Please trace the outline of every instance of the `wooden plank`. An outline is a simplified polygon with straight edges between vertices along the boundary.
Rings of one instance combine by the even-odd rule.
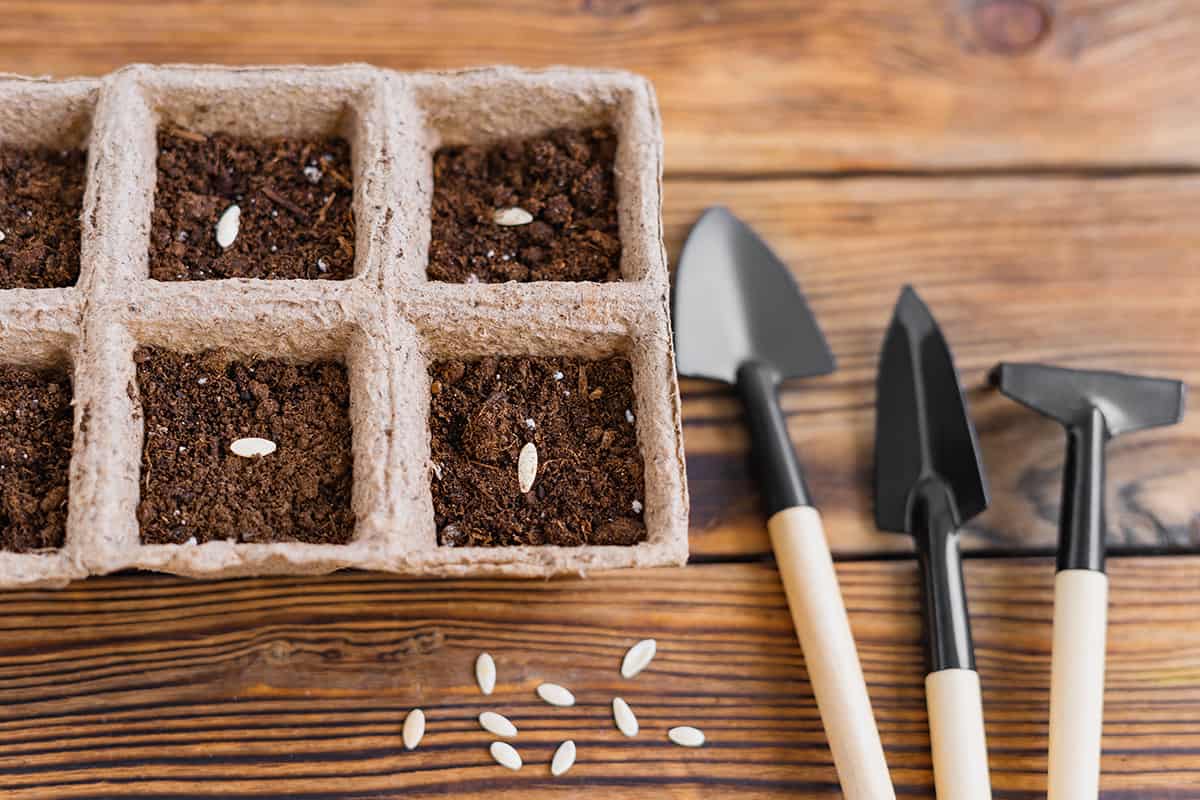
[[[872,0],[807,4],[751,0],[651,3],[622,0],[528,0],[520,3],[354,2],[194,2],[163,0],[85,3],[76,0],[0,1],[0,69],[23,73],[96,74],[130,62],[299,63],[369,62],[404,69],[507,63],[534,66],[564,63],[629,68],[656,81],[664,109],[670,171],[695,173],[785,173],[799,170],[908,169],[1084,165],[1197,164],[1200,160],[1200,121],[1194,88],[1200,80],[1200,32],[1194,3],[1182,0],[1113,3],[1106,0],[929,0],[901,3]]]
[[[494,798],[542,797],[590,788],[603,797],[837,797],[835,775],[774,569],[766,565],[709,565],[553,582],[419,582],[356,574],[314,579],[270,579],[201,583],[145,575],[84,581],[63,592],[7,594],[0,647],[0,785],[6,797],[195,796],[383,797],[441,794]],[[1114,559],[1103,786],[1106,798],[1195,797],[1200,736],[1193,721],[1200,717],[1200,557]],[[1044,786],[1052,572],[1049,560],[973,560],[967,566],[996,795],[1012,799],[1038,797]],[[903,797],[932,797],[915,568],[910,561],[843,563],[839,570],[894,779]],[[516,721],[525,769],[512,774],[492,764],[475,715],[491,707]],[[660,654],[641,677],[624,682],[617,672],[625,648],[640,637],[657,637]],[[497,692],[486,700],[473,685],[472,660],[481,649],[493,652],[500,670]],[[417,704],[427,711],[428,731],[420,749],[406,753],[399,742],[402,716]],[[625,740],[611,724],[609,702],[619,693],[638,713],[643,733]],[[546,766],[555,745],[570,737],[578,743],[579,763],[565,778],[551,780]],[[561,681],[577,694],[575,708],[552,708],[537,701],[533,689],[541,680]],[[700,725],[710,738],[706,748],[688,751],[666,743],[665,730],[680,723]]]
[[[954,351],[979,433],[992,490],[993,506],[971,525],[966,545],[974,549],[1051,551],[1056,541],[1060,477],[1065,444],[1061,428],[987,389],[986,374],[997,361],[1045,361],[1068,366],[1127,370],[1186,379],[1193,394],[1200,386],[1200,234],[1192,211],[1200,201],[1200,178],[1174,176],[1115,179],[993,177],[972,179],[868,179],[734,182],[674,181],[667,186],[667,230],[673,262],[688,228],[706,204],[725,203],[759,230],[798,276],[839,360],[838,373],[789,386],[782,401],[835,550],[846,555],[910,548],[908,537],[875,532],[872,516],[873,403],[877,352],[898,291],[905,281],[916,285],[939,318]],[[1200,414],[1191,413],[1180,426],[1136,434],[1110,443],[1108,494],[1110,545],[1123,548],[1186,549],[1200,545],[1200,511],[1193,499],[1200,480]],[[747,445],[735,396],[715,384],[683,382],[694,553],[703,557],[767,552],[764,525],[745,454]]]

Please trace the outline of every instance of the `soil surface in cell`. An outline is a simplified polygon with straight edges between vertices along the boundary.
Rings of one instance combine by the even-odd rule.
[[[177,129],[163,129],[158,134],[157,176],[150,248],[150,278],[166,281],[235,278],[298,279],[347,279],[353,275],[354,233],[352,175],[349,144],[341,138],[291,138],[247,139],[219,133],[207,136]],[[216,235],[219,220],[233,204],[240,210],[237,237],[223,248]]]
[[[80,269],[80,221],[85,186],[86,152],[78,150],[24,149],[0,144],[0,289],[23,288],[59,288],[75,285]]]
[[[638,448],[633,407],[632,372],[628,360],[619,357],[597,361],[564,358],[490,357],[475,361],[441,361],[431,367],[432,494],[439,544],[451,546],[558,545],[631,545],[645,539],[643,462]],[[531,441],[536,447],[538,464],[531,490],[522,493],[518,475],[518,457],[524,446]]]
[[[292,541],[343,544],[352,538],[354,523],[351,507],[352,465],[348,383],[345,367],[335,362],[293,363],[280,360],[244,360],[226,351],[215,350],[200,354],[183,354],[143,347],[136,352],[137,380],[145,432],[141,466],[139,518],[143,543],[199,543],[221,539],[242,542]],[[230,451],[233,441],[250,437],[268,439],[278,446],[269,456],[241,457]]]
[[[73,422],[71,382],[64,372],[41,373],[12,367],[0,367],[0,550],[23,552],[62,547],[64,541],[67,513],[69,464],[71,456]]]
[[[621,245],[618,233],[617,201],[613,172],[617,140],[610,127],[585,130],[560,129],[538,138],[507,141],[489,146],[457,146],[441,148],[435,155],[429,279],[452,282],[563,281],[619,281]],[[497,212],[519,208],[533,217],[526,224],[506,225],[497,223]]]

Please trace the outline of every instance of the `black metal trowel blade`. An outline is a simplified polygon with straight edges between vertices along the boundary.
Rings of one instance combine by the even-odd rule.
[[[908,506],[913,488],[924,479],[939,479],[952,493],[961,525],[988,507],[988,494],[974,430],[948,346],[931,313],[911,287],[902,291],[884,341],[877,381],[876,446],[875,450],[876,522],[880,529],[904,533],[908,527]]]
[[[755,361],[772,369],[781,378],[813,376],[834,371],[834,357],[790,271],[747,225],[722,206],[708,209],[693,228],[684,247],[675,276],[672,306],[678,372],[682,375],[734,383],[739,366]]]

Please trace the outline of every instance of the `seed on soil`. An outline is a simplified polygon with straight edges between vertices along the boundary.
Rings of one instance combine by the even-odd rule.
[[[646,639],[638,642],[628,650],[622,662],[621,673],[623,678],[630,679],[636,676],[649,664],[656,654],[656,639]]]
[[[402,737],[404,745],[407,750],[412,750],[417,747],[424,735],[426,722],[424,713],[421,709],[417,708],[411,710],[406,717],[403,726]]]
[[[322,175],[321,170],[314,165],[307,165],[303,170],[305,177],[310,183],[315,185],[320,182]]]
[[[668,738],[675,744],[686,747],[701,747],[705,742],[705,736],[703,732],[695,727],[687,726],[672,727],[668,732]]]
[[[575,698],[571,692],[565,688],[559,685],[551,683],[543,683],[538,686],[536,690],[538,695],[548,704],[561,707],[566,707],[573,706],[575,702]]]
[[[533,221],[533,216],[527,211],[518,207],[512,207],[508,208],[498,209],[494,212],[493,219],[497,225],[506,226],[518,226],[528,224]]]
[[[243,457],[258,457],[270,455],[277,449],[274,441],[256,437],[247,437],[233,441],[230,446],[230,450],[236,455]]]
[[[551,768],[551,774],[556,777],[564,774],[572,767],[575,762],[576,756],[576,748],[575,743],[571,740],[566,740],[557,748],[552,759]]]
[[[489,749],[492,756],[495,761],[502,766],[514,771],[519,770],[522,766],[522,760],[517,750],[506,742],[496,741],[491,744]]]
[[[240,207],[235,204],[228,207],[223,213],[216,226],[216,241],[224,249],[229,248],[235,241],[239,232],[240,216]]]
[[[520,492],[525,493],[530,491],[535,481],[538,467],[538,455],[536,447],[532,441],[525,444],[520,452],[518,462],[518,476]]]
[[[0,231],[0,242],[4,241],[6,237],[5,233],[1,230]]]
[[[485,711],[480,714],[478,718],[481,727],[488,732],[501,737],[510,738],[517,735],[518,731],[517,727],[509,719],[498,713],[490,711]]]
[[[256,437],[247,437],[238,439],[231,443],[230,450],[236,455],[249,458],[269,455],[277,449],[276,443],[270,440]]]
[[[629,705],[621,697],[615,697],[612,702],[612,706],[614,721],[619,731],[624,735],[628,737],[634,737],[638,734],[640,727],[637,719]]]
[[[631,507],[632,511],[636,514],[642,513],[644,506],[640,501],[635,499],[631,503]]]
[[[494,691],[496,680],[496,668],[494,660],[490,654],[483,652],[477,658],[475,664],[475,674],[478,685],[481,691],[485,695],[491,695]]]

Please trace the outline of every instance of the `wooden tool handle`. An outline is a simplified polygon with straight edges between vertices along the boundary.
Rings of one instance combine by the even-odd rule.
[[[991,800],[991,793],[979,678],[976,670],[953,668],[929,673],[925,682],[937,800]]]
[[[1051,678],[1048,800],[1094,800],[1098,795],[1104,676],[1108,578],[1103,572],[1084,569],[1068,569],[1056,573]]]
[[[829,549],[818,512],[813,507],[799,506],[781,510],[770,517],[768,527],[781,577],[844,796],[848,800],[893,800],[895,796]]]

